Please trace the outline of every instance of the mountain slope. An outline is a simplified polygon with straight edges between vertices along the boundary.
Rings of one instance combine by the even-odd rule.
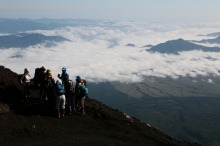
[[[220,36],[216,37],[218,38],[210,39],[205,39],[200,41],[196,41],[196,42],[201,43],[209,43],[213,44],[214,43],[220,44]]]
[[[32,145],[66,145],[64,146],[73,145],[93,145],[97,146],[106,145],[115,145],[119,146],[122,145],[131,146],[135,145],[142,146],[150,145],[171,146],[182,146],[199,145],[179,141],[164,134],[156,128],[151,127],[135,118],[130,117],[115,109],[110,108],[99,102],[93,99],[89,98],[86,99],[86,115],[83,116],[79,115],[66,116],[59,119],[53,117],[46,103],[38,103],[37,96],[39,91],[32,89],[32,98],[30,102],[24,102],[22,98],[22,93],[17,80],[17,74],[1,66],[0,67],[0,101],[8,104],[11,108],[10,112],[0,115],[0,124],[1,122],[0,131],[0,142],[1,146],[8,145],[6,146],[15,145],[21,146]]]
[[[29,21],[31,20],[21,19],[0,19],[0,32],[5,33],[12,33],[31,30],[44,29],[48,29],[48,26],[45,25],[37,22]]]
[[[46,36],[42,34],[34,33],[20,33],[16,34],[8,35],[4,36],[0,36],[0,48],[25,48],[31,46],[33,46],[39,44],[46,43],[47,46],[52,46],[56,42],[68,41],[68,40],[62,37],[58,36]]]
[[[216,37],[220,36],[220,32],[213,32],[215,33],[211,33],[204,36],[212,36]]]
[[[148,123],[153,126],[158,128],[167,134],[180,140],[189,141],[200,143],[206,146],[219,146],[220,142],[219,138],[220,122],[219,124],[220,118],[220,94],[219,90],[220,78],[217,76],[209,76],[205,77],[196,77],[198,78],[182,77],[177,79],[148,77],[142,82],[138,83],[130,83],[108,82],[96,84],[89,83],[90,91],[90,95],[96,99],[106,104],[111,107],[116,108]],[[210,84],[209,80],[213,80]]]
[[[182,39],[176,39],[178,40],[174,40],[168,41],[164,43],[159,44],[155,46],[148,50],[152,51],[150,52],[168,53],[173,54],[177,54],[179,52],[184,51],[201,50],[207,52],[219,52],[220,50],[220,48],[216,47],[208,47],[200,45],[195,44],[184,40]]]

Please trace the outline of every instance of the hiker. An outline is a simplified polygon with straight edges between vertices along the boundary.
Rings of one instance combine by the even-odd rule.
[[[41,101],[45,101],[43,100],[47,101],[50,100],[48,101],[52,101],[53,98],[54,100],[54,94],[55,80],[54,80],[52,72],[48,69],[45,74],[44,77],[42,87],[42,94],[40,98]]]
[[[85,99],[88,95],[88,90],[86,82],[86,80],[81,79],[81,77],[80,76],[76,76],[76,80],[75,91],[75,108],[77,108],[76,110],[80,111],[83,114],[85,114],[85,108],[84,103]]]
[[[38,87],[40,87],[40,101],[48,100],[47,97],[46,88],[47,84],[46,86],[47,82],[45,78],[46,76],[46,69],[43,65],[39,70],[38,79]]]
[[[40,87],[39,82],[39,80],[40,68],[36,68],[35,70],[34,79],[34,85],[36,88]]]
[[[23,86],[23,90],[25,97],[26,101],[28,99],[30,99],[30,92],[29,87],[30,89],[30,83],[31,77],[29,73],[29,71],[26,67],[24,70],[24,73],[21,77],[20,82]]]
[[[79,106],[81,110],[82,114],[85,114],[85,109],[84,105],[85,99],[88,95],[88,90],[86,82],[87,81],[82,79],[81,81],[80,94],[79,98],[80,96],[79,101]]]
[[[65,114],[65,104],[66,100],[65,95],[65,89],[63,84],[61,80],[59,79],[56,81],[55,88],[56,104],[56,112],[57,112],[56,114],[59,119],[61,117],[59,116],[64,116]]]
[[[67,69],[68,68],[64,67],[62,69],[62,74],[60,74],[62,75],[58,74],[58,78],[62,80],[63,81],[67,80],[68,78],[69,80],[69,75],[66,71]]]
[[[76,110],[79,108],[79,104],[80,100],[79,102],[80,98],[80,94],[81,82],[81,77],[79,76],[74,77],[76,78],[75,91],[75,101],[74,106]]]
[[[66,77],[64,81],[65,93],[66,100],[67,106],[66,104],[68,114],[70,115],[74,112],[75,114],[75,108],[73,103],[74,99],[74,92],[73,81],[69,79],[69,75],[68,77]]]
[[[46,69],[43,65],[42,67],[38,68],[35,69],[34,79],[34,83],[36,87],[40,87],[43,81],[43,80],[45,73]]]

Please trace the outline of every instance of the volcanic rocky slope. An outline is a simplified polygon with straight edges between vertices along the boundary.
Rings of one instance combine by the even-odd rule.
[[[86,115],[75,114],[73,115],[66,115],[65,117],[59,118],[54,117],[53,110],[49,108],[48,103],[42,103],[38,101],[39,91],[33,87],[31,90],[32,99],[29,101],[24,101],[22,93],[22,89],[18,82],[18,75],[10,70],[0,65],[0,146],[40,146],[48,145],[59,146],[79,145],[82,146],[86,145],[93,146],[104,146],[102,145],[111,146],[132,146],[136,145],[141,146],[188,146],[199,145],[177,140],[163,133],[159,130],[133,117],[131,117],[115,109],[108,107],[102,103],[89,97],[86,100]]]

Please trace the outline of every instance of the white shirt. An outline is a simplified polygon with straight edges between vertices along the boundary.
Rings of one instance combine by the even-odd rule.
[[[29,74],[25,74],[23,75],[22,75],[21,79],[21,83],[30,83],[31,77]]]

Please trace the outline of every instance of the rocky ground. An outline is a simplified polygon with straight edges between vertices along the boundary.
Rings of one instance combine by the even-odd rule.
[[[21,87],[18,82],[17,74],[2,66],[0,66],[0,146],[44,146],[48,145],[59,146],[72,146],[76,145],[81,146],[87,145],[88,146],[135,146],[133,145],[142,146],[188,146],[199,145],[177,140],[163,133],[159,130],[133,117],[131,117],[115,109],[108,107],[100,102],[89,97],[86,100],[86,114],[84,115],[79,114],[65,115],[65,117],[57,118],[54,115],[52,109],[48,108],[48,103],[44,102],[44,103],[38,101],[39,91],[33,88],[31,91],[32,93],[32,99],[28,101],[24,101]]]

